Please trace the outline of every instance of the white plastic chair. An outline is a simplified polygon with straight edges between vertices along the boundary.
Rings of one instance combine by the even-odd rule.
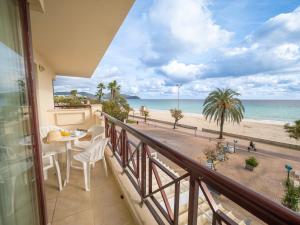
[[[48,170],[54,167],[55,167],[58,182],[59,189],[61,192],[62,188],[62,182],[60,169],[59,164],[57,158],[58,154],[67,152],[65,146],[54,143],[44,144],[43,139],[47,136],[50,131],[56,130],[60,130],[60,128],[56,126],[50,125],[48,126],[42,126],[40,127],[40,131],[41,145],[43,154],[42,159],[43,157],[43,165],[44,179],[47,180],[48,176]]]
[[[108,142],[108,138],[103,138],[105,139],[97,140],[84,149],[86,150],[73,156],[74,160],[78,161],[82,163],[84,172],[84,176],[85,190],[88,191],[90,190],[90,166],[100,160],[103,160],[103,164],[105,171],[106,176],[108,175],[106,162],[105,159],[104,152]],[[70,173],[70,167],[67,172]],[[70,175],[71,174],[66,175],[69,177]],[[71,166],[70,163],[69,166]]]
[[[103,138],[103,136],[105,129],[103,126],[99,125],[94,125],[88,129],[87,132],[91,134],[91,140],[89,141],[82,141],[76,140],[72,143],[72,147],[69,150],[77,152],[80,152],[85,151],[85,150],[89,145],[93,143],[97,140],[99,140]],[[72,154],[70,151],[71,167],[79,169],[83,169],[73,164],[72,159]],[[92,164],[92,165],[94,169],[94,164]]]
[[[62,182],[60,169],[59,164],[57,160],[56,155],[57,153],[52,152],[48,152],[44,154],[43,153],[42,159],[43,157],[43,165],[44,179],[47,180],[48,178],[48,170],[54,167],[55,167],[58,183],[59,189],[60,192],[62,189]]]
[[[72,146],[72,150],[78,151],[82,151],[88,146],[92,143],[96,141],[101,139],[104,133],[105,129],[103,126],[99,125],[94,125],[88,129],[87,132],[91,134],[91,140],[89,141],[74,141],[74,144]]]

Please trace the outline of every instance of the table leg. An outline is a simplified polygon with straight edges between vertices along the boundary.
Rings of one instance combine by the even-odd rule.
[[[70,167],[71,159],[70,152],[71,151],[67,150],[71,148],[71,142],[65,142],[66,154],[66,166],[65,170],[66,172],[64,182],[64,186],[66,186],[66,185],[69,181],[70,171]]]

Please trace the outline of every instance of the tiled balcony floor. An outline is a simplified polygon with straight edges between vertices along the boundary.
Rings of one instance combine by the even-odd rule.
[[[84,189],[83,174],[83,170],[71,169],[70,183],[60,192],[58,191],[56,177],[53,170],[49,170],[49,178],[45,181],[45,185],[48,213],[48,221],[53,225],[134,225],[135,223],[127,208],[125,200],[121,198],[122,194],[117,183],[116,182],[111,171],[109,170],[108,178],[106,177],[103,169],[102,162],[98,162],[93,170],[91,170],[91,191],[87,193]]]

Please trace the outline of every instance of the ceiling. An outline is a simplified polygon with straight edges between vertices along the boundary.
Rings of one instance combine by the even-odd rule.
[[[33,2],[41,2],[31,6],[31,12],[30,10],[33,47],[53,68],[56,74],[73,76],[90,77],[93,73],[110,44],[112,40],[125,18],[134,2],[134,0],[42,0],[30,0]]]

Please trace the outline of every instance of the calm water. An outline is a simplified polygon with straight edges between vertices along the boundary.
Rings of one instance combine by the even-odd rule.
[[[300,119],[300,100],[242,100],[245,108],[245,118],[251,119],[264,120],[271,120],[278,121],[291,122]],[[129,99],[128,102],[132,108],[139,108],[143,105],[151,109],[167,110],[177,107],[177,99]],[[180,102],[180,107],[183,112],[197,113],[202,114],[202,108],[203,100],[187,99],[181,99]]]

